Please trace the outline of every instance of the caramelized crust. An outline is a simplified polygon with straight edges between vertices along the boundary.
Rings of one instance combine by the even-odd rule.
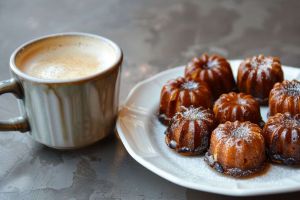
[[[182,107],[180,112],[176,113],[176,114],[172,119],[170,124],[165,133],[166,134],[165,139],[166,144],[171,148],[175,150],[175,151],[184,155],[195,155],[200,154],[207,150],[209,143],[209,138],[212,131],[215,127],[215,122],[213,113],[208,109],[201,107],[195,108],[192,106],[188,108]]]
[[[237,120],[242,122],[247,121],[251,121],[249,122],[255,123],[261,126],[263,124],[261,116],[260,111],[259,103],[250,95],[244,94],[245,93],[241,93],[229,92],[231,93],[221,95],[214,105],[213,110],[216,119],[218,123],[226,123],[224,122],[229,121],[233,122]]]
[[[206,155],[205,160],[208,164],[219,172],[229,175],[237,177],[243,176],[247,176],[256,172],[262,169],[264,165],[265,161],[265,144],[261,129],[259,126],[248,121],[246,122],[240,122],[238,121],[232,122],[228,122],[219,125],[212,133],[210,141],[210,145],[209,150]]]
[[[274,162],[281,163],[289,165],[294,164],[300,164],[300,114],[293,116],[289,113],[277,113],[277,114],[269,118],[264,127],[263,132],[266,143],[268,155],[270,159]]]
[[[210,88],[212,92],[214,99],[217,99],[221,94],[226,93],[233,91],[236,87],[232,71],[230,65],[225,58],[217,55],[208,56],[207,54],[203,54],[200,58],[195,58],[186,66],[185,71],[185,77],[193,80],[202,81],[206,82]]]
[[[182,77],[178,77],[177,79],[171,80],[166,83],[163,87],[161,91],[160,101],[159,114],[159,120],[167,126],[171,119],[175,114],[175,113],[180,111],[180,106],[185,106],[187,107],[192,105],[196,107],[201,106],[207,108],[212,108],[212,100],[211,93],[206,83],[197,81],[188,80]]]
[[[286,80],[281,83],[276,83],[270,93],[269,100],[269,107],[270,113],[269,111],[270,116],[271,116],[277,113],[283,113],[288,112],[292,114],[293,115],[300,113],[300,82],[296,80],[290,81]]]
[[[260,56],[255,56],[251,58],[248,58],[241,63],[238,70],[237,83],[238,88],[240,92],[244,92],[245,93],[250,94],[261,104],[267,104],[270,91],[275,83],[283,81],[283,73],[280,60],[276,57],[266,57],[263,55],[258,55]]]

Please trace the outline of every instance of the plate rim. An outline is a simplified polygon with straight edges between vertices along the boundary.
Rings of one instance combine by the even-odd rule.
[[[116,124],[116,129],[119,136],[125,148],[132,158],[136,160],[141,165],[155,174],[166,180],[183,187],[200,191],[207,192],[224,195],[233,196],[247,196],[262,195],[283,193],[296,191],[300,191],[300,186],[289,186],[283,187],[285,186],[266,188],[247,189],[239,188],[230,188],[232,189],[217,188],[201,184],[197,185],[194,182],[186,181],[160,168],[134,151],[130,144],[129,144],[124,132],[120,124],[120,113],[125,105],[127,105],[133,95],[140,87],[152,81],[153,80],[158,78],[175,70],[179,70],[181,68],[185,65],[180,65],[169,69],[165,70],[158,73],[146,79],[139,82],[131,89],[122,105],[120,107]],[[287,66],[283,65],[282,67],[296,70],[300,71],[300,69],[295,67]],[[241,62],[241,59],[234,59],[232,60],[227,60],[230,62]]]

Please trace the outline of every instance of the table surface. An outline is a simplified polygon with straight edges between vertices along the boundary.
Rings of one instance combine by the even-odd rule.
[[[105,1],[89,0],[83,1],[61,0],[50,1],[42,0],[23,1],[11,0],[0,0],[0,80],[9,79],[8,59],[13,50],[24,42],[39,36],[58,32],[77,31],[94,33],[110,38],[118,43],[124,50],[125,58],[123,66],[120,97],[122,102],[132,87],[138,82],[159,72],[188,62],[193,57],[206,52],[220,54],[230,59],[242,58],[260,53],[279,56],[283,64],[293,66],[300,66],[300,1],[295,0],[285,1],[253,1],[239,0],[225,1],[197,0],[191,1],[169,0],[113,0]],[[46,199],[173,199],[234,199],[230,197],[192,190],[178,186],[163,179],[149,171],[132,159],[118,138],[113,136],[92,146],[80,150],[65,152],[51,149],[37,143],[25,134],[14,132],[0,132],[0,199]],[[0,99],[0,120],[18,116],[18,111],[16,101],[11,95],[3,95]],[[256,199],[299,199],[300,193],[290,193],[267,196],[260,196]]]

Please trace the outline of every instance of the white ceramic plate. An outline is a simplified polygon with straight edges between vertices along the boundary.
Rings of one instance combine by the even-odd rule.
[[[164,132],[166,128],[157,119],[157,114],[161,88],[166,81],[183,75],[184,67],[177,67],[160,73],[138,84],[133,88],[119,114],[117,125],[117,130],[122,141],[129,154],[138,162],[145,167],[160,176],[172,182],[185,187],[203,191],[227,195],[242,196],[287,192],[300,190],[300,168],[295,168],[273,164],[265,174],[251,178],[245,179],[238,179],[229,177],[216,172],[204,162],[203,156],[187,157],[182,156],[176,153],[166,146],[164,139]],[[285,79],[299,79],[300,75],[300,69],[283,66]],[[230,60],[235,78],[240,60]],[[268,107],[261,107],[262,115],[265,121]]]

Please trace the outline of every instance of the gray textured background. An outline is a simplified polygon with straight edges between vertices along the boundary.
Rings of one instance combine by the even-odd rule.
[[[242,0],[228,1],[197,0],[191,1],[167,0],[88,0],[84,1],[66,0],[58,1],[34,0],[30,1],[0,0],[0,80],[9,79],[8,61],[10,55],[15,48],[26,41],[45,34],[70,31],[78,31],[94,33],[110,38],[118,43],[124,49],[125,59],[122,75],[121,96],[121,102],[125,98],[131,88],[138,82],[168,68],[184,64],[193,57],[204,52],[215,52],[230,58],[241,58],[259,53],[280,56],[284,65],[300,66],[300,1],[294,0],[281,1],[277,0],[271,1],[246,1]],[[0,133],[0,199],[131,199],[233,199],[228,197],[190,190],[173,184],[148,171],[131,158],[121,143],[115,136],[85,149],[68,152],[64,152],[53,150],[38,144],[25,135],[17,133]],[[8,94],[0,97],[0,119],[17,116],[18,112],[14,98]],[[258,199],[299,199],[300,193],[256,197]]]

